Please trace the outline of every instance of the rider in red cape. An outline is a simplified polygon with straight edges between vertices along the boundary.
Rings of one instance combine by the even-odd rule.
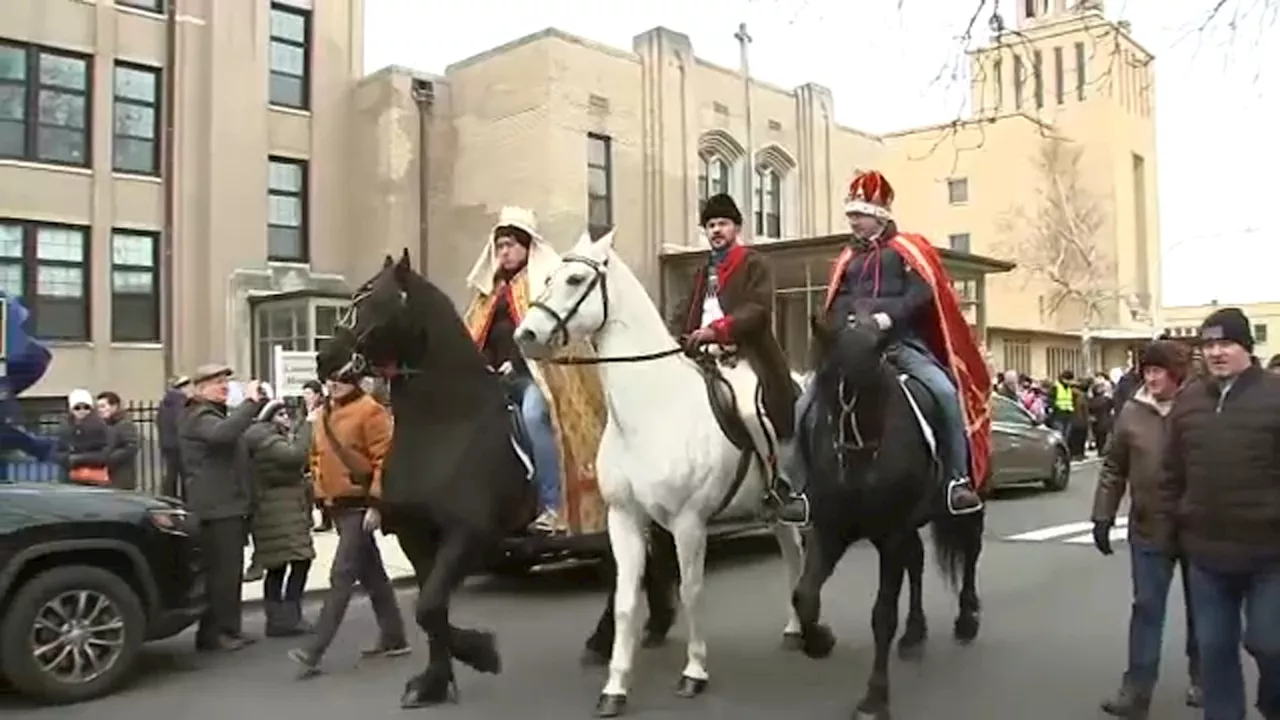
[[[937,400],[941,414],[939,449],[944,468],[948,507],[954,514],[978,510],[982,503],[977,490],[988,472],[991,428],[989,408],[990,375],[983,354],[969,328],[938,252],[927,239],[918,235],[899,232],[890,212],[895,191],[877,170],[858,174],[851,184],[845,207],[852,228],[851,243],[842,250],[831,271],[824,306],[830,320],[844,321],[864,309],[889,337],[891,352],[901,370],[926,386]],[[812,384],[801,400],[796,417],[802,417],[812,401]]]

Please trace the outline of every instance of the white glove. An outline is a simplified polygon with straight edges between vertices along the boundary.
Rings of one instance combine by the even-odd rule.
[[[893,323],[892,319],[886,313],[880,312],[872,315],[872,318],[878,326],[880,330],[884,331],[888,330],[892,327]]]
[[[381,527],[381,519],[380,512],[374,508],[367,508],[364,514],[362,522],[362,527],[365,532],[373,532],[377,530]]]

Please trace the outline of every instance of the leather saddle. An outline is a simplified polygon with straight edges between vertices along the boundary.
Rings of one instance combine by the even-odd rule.
[[[714,354],[701,350],[690,353],[704,380],[708,399],[715,419],[723,434],[740,453],[739,459],[731,486],[712,516],[717,516],[727,507],[737,494],[749,471],[753,459],[759,460],[762,470],[771,476],[777,472],[774,448],[768,448],[767,455],[762,455],[753,438],[739,407],[737,395],[732,385],[722,372],[722,368],[733,367],[742,360],[733,354],[731,348],[725,348],[722,354]],[[754,403],[757,419],[764,420],[763,385],[758,383]]]

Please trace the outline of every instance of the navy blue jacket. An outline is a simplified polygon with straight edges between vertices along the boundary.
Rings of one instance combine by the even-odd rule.
[[[926,313],[933,303],[933,291],[926,281],[910,268],[906,260],[895,250],[886,243],[874,248],[859,250],[848,264],[831,305],[831,320],[843,320],[855,313],[855,308],[863,308],[870,313],[886,313],[894,323],[889,333],[892,340],[920,339],[921,335],[915,327],[919,319]]]

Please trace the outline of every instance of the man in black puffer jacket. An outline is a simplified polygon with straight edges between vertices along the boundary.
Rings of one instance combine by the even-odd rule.
[[[1241,643],[1255,659],[1259,674],[1257,706],[1265,720],[1280,720],[1280,375],[1265,372],[1252,355],[1254,343],[1248,318],[1237,308],[1223,308],[1211,314],[1201,327],[1200,337],[1208,374],[1191,382],[1180,392],[1168,417],[1166,457],[1160,491],[1161,525],[1171,529],[1190,564],[1189,583],[1201,657],[1205,720],[1243,720],[1246,716],[1244,682],[1239,656]]]
[[[179,438],[179,423],[186,403],[190,395],[191,385],[189,377],[183,376],[176,379],[170,388],[166,390],[157,413],[156,422],[163,468],[163,474],[160,494],[169,497],[182,498],[182,462]]]

